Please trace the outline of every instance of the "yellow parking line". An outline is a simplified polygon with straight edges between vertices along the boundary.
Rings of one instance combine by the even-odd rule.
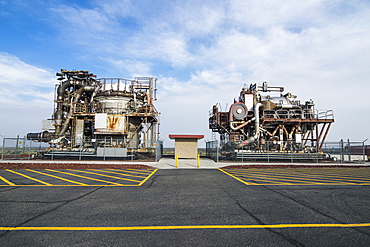
[[[178,230],[219,229],[260,229],[273,228],[277,229],[284,228],[349,228],[366,227],[370,227],[370,223],[343,223],[339,224],[333,223],[319,224],[311,223],[305,224],[280,224],[258,225],[190,225],[156,226],[136,226],[104,227],[94,227],[90,226],[84,227],[68,227],[58,226],[54,227],[46,226],[20,226],[16,227],[6,226],[0,226],[0,230],[5,231],[129,231],[152,230]]]
[[[330,177],[334,177],[339,179],[342,178],[348,178],[357,180],[358,179],[370,179],[370,173],[367,174],[363,172],[360,173],[357,171],[358,167],[355,172],[352,167],[351,170],[350,170],[343,168],[338,168],[338,170],[334,168],[327,169],[321,168],[317,169],[309,168],[304,168],[300,169],[294,169],[284,170],[282,172],[280,168],[279,172],[277,169],[263,171],[265,172],[277,174],[289,174],[289,175],[293,172],[297,174],[304,174],[309,176]],[[253,172],[256,172],[259,171],[254,169]],[[366,172],[370,172],[370,170],[365,170]]]
[[[124,178],[112,176],[107,175],[98,173],[91,172],[78,170],[71,169],[67,169],[67,170],[74,171],[82,173],[92,174],[94,175],[98,175],[100,176],[112,178],[122,180],[128,181],[135,182],[139,183],[141,181],[135,180]]]
[[[257,175],[253,175],[247,174],[245,175],[240,175],[239,177],[247,178],[248,180],[253,179],[259,179],[263,181],[267,181],[274,180],[275,182],[279,181],[283,181],[280,183],[285,184],[289,184],[293,182],[299,183],[301,181],[305,183],[312,184],[318,184],[320,183],[307,181],[312,179],[301,178],[299,177],[296,179],[292,178],[290,179],[286,177],[280,176],[264,175],[266,174]],[[290,183],[286,183],[286,181],[291,181]],[[234,176],[238,176],[237,174]]]
[[[298,176],[294,174],[290,174],[284,175],[286,174],[279,175],[274,173],[254,172],[244,173],[234,172],[235,175],[243,177],[244,176],[248,176],[248,178],[259,178],[262,176],[268,179],[271,179],[276,180],[275,177],[279,180],[290,181],[296,181],[294,182],[303,181],[303,182],[310,181],[320,181],[325,183],[334,183],[333,180],[337,180],[343,183],[350,184],[358,184],[356,183],[344,182],[343,179],[325,179],[324,177],[318,178],[313,178],[308,175],[309,176],[304,177],[303,174],[299,174],[299,176]],[[311,183],[318,184],[322,184],[319,182],[313,182]],[[243,174],[244,175],[239,175],[239,174]],[[291,176],[286,176],[289,175]],[[306,182],[309,183],[311,182]]]
[[[353,181],[359,181],[357,180],[363,181],[361,180],[366,180],[370,181],[370,174],[367,176],[353,173],[349,174],[337,173],[329,173],[331,174],[326,173],[310,172],[308,171],[302,174],[306,174],[310,176],[326,177],[330,178],[339,179],[345,179]]]
[[[151,170],[147,171],[148,170],[143,171],[145,170],[128,169],[106,169],[108,170],[117,171],[117,170],[129,173],[140,174],[146,175],[151,173]]]
[[[59,171],[54,170],[50,169],[46,169],[44,170],[55,172],[69,175],[78,177],[86,179],[93,180],[101,182],[106,183],[117,185],[118,185],[122,186],[123,185],[118,183],[102,180],[89,177],[87,177],[71,173],[70,173]]]
[[[141,182],[139,183],[139,187],[140,186],[146,182],[153,174],[154,176],[155,171],[156,173],[158,169],[155,169],[152,173]]]
[[[253,174],[253,172],[247,173],[249,172],[224,172],[227,174],[244,183],[248,185],[370,185],[367,182],[363,183],[352,183],[341,180],[337,181],[318,179],[291,176],[291,178],[297,178],[297,180],[292,179],[288,179],[283,176],[273,176],[269,174],[266,174],[262,172]],[[249,180],[252,179],[258,181],[250,182],[244,182],[243,177]],[[304,180],[317,181],[322,181],[320,182],[308,182]],[[284,183],[286,181],[294,181],[292,182]],[[283,182],[277,182],[281,180]],[[232,169],[228,169],[228,171],[230,170]],[[259,174],[261,175],[254,175]],[[270,173],[273,174],[275,173]]]
[[[0,176],[0,179],[6,183],[11,186],[17,186],[15,184],[11,182],[4,178],[5,177]]]
[[[73,185],[69,184],[71,185],[51,185],[50,187],[85,187],[98,187],[96,186],[103,187],[112,187],[116,186],[129,187],[129,186],[133,187],[137,187],[138,185],[119,184],[115,185],[116,184],[95,184],[77,185]],[[21,187],[44,187],[47,185],[16,185],[14,186]],[[6,187],[11,185],[0,185],[0,187]]]
[[[55,178],[66,181],[72,183],[81,185],[85,186],[87,184],[81,183],[67,179],[60,177],[49,174],[48,174],[41,172],[29,169],[26,169],[26,170],[37,173],[47,176]]]
[[[330,168],[331,170],[326,170],[323,168],[316,169],[308,168],[302,168],[304,169],[285,170],[283,171],[271,170],[265,172],[271,172],[275,174],[290,174],[293,172],[297,174],[305,174],[311,176],[318,176],[322,177],[323,176],[327,177],[331,177],[356,178],[361,178],[370,179],[370,173],[368,174],[365,173],[365,176],[363,172],[360,174],[356,172],[355,172],[352,167],[352,170],[342,170],[343,168],[338,168],[341,170],[333,171],[334,168]]]
[[[94,169],[90,169],[88,170],[103,172],[107,173],[116,174],[127,176],[133,177],[146,178],[146,176],[139,176],[128,174],[126,174],[122,172],[123,173],[119,172],[117,172],[102,170]]]
[[[251,185],[251,183],[245,181],[241,179],[240,179],[237,177],[231,174],[220,168],[219,169],[220,171],[228,175],[241,182],[247,185]]]
[[[52,186],[52,184],[47,183],[43,181],[30,177],[21,173],[17,172],[7,169],[6,170],[6,171],[22,176],[31,180],[33,180],[40,183],[44,184],[48,186]]]
[[[341,174],[336,175],[318,174],[306,173],[301,174],[304,175],[305,175],[313,179],[317,179],[316,180],[320,179],[324,181],[334,181],[345,182],[349,184],[356,184],[362,182],[370,182],[368,177],[367,179],[366,179],[358,177],[354,177],[353,175],[345,175]]]

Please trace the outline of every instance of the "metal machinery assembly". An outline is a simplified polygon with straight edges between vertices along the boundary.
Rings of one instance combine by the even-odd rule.
[[[124,157],[133,156],[141,153],[150,154],[155,153],[156,142],[159,137],[159,114],[153,103],[156,99],[156,78],[150,77],[137,77],[132,80],[113,78],[96,79],[95,75],[86,71],[70,71],[62,70],[57,74],[59,82],[56,88],[54,108],[52,119],[43,120],[42,125],[43,133],[27,133],[27,139],[37,141],[50,143],[50,148],[42,155],[57,155],[74,156],[79,155],[103,157]]]
[[[283,155],[277,156],[279,154],[289,153],[297,157],[303,157],[302,154],[320,154],[322,147],[332,123],[334,122],[333,110],[317,110],[312,100],[306,101],[303,105],[298,98],[290,93],[284,93],[284,87],[272,87],[268,86],[267,82],[263,82],[261,87],[254,83],[248,87],[244,86],[241,91],[239,97],[235,99],[229,110],[224,112],[219,110],[219,104],[214,105],[212,110],[210,111],[209,126],[213,133],[219,133],[221,152],[235,158],[245,158],[258,157],[268,157],[276,157],[283,160]],[[274,92],[278,94],[277,96],[266,95],[269,92]]]

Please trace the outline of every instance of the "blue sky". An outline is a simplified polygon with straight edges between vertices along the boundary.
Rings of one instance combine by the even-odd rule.
[[[60,69],[88,70],[101,77],[117,77],[131,79],[136,76],[154,76],[158,78],[158,100],[155,105],[161,113],[161,135],[166,147],[174,144],[168,138],[169,133],[192,133],[205,134],[207,140],[212,137],[208,127],[208,113],[214,104],[219,102],[225,108],[232,103],[244,84],[267,81],[271,86],[283,86],[304,101],[313,99],[318,109],[333,109],[336,121],[327,139],[335,141],[342,139],[363,140],[370,137],[369,71],[370,59],[370,2],[366,0],[343,1],[327,0],[290,1],[280,0],[273,1],[261,0],[185,1],[121,0],[85,1],[48,0],[0,0],[0,112],[1,116],[0,135],[8,137],[22,135],[32,131],[41,131],[41,120],[52,116],[54,87],[57,82],[55,75]]]

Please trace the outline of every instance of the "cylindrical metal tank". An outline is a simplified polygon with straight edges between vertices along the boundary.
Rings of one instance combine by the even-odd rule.
[[[128,102],[133,98],[128,95],[126,96],[119,96],[121,97],[115,96],[98,96],[94,99],[101,103],[102,111],[102,112],[107,113],[120,114],[126,112],[128,104]]]

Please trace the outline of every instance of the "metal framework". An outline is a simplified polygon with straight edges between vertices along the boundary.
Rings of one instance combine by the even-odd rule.
[[[220,137],[220,145],[225,152],[254,152],[281,152],[310,153],[320,153],[334,119],[333,110],[317,110],[312,100],[306,101],[303,105],[298,98],[290,93],[284,93],[284,87],[269,87],[265,81],[260,87],[256,84],[252,84],[248,87],[244,86],[241,91],[239,96],[230,107],[229,111],[219,111],[219,104],[214,105],[212,110],[210,111],[209,126],[213,133],[219,133]],[[271,96],[265,93],[270,92],[280,93],[280,95]]]
[[[57,75],[60,82],[56,89],[54,112],[51,119],[43,120],[42,133],[27,133],[27,139],[37,141],[48,142],[53,150],[61,153],[75,151],[80,153],[82,148],[86,153],[101,156],[104,149],[104,156],[123,157],[137,153],[155,153],[155,146],[159,136],[159,114],[154,105],[156,98],[156,78],[150,77],[136,77],[132,80],[117,78],[106,78],[96,79],[95,75],[86,71],[70,71],[62,70]]]

